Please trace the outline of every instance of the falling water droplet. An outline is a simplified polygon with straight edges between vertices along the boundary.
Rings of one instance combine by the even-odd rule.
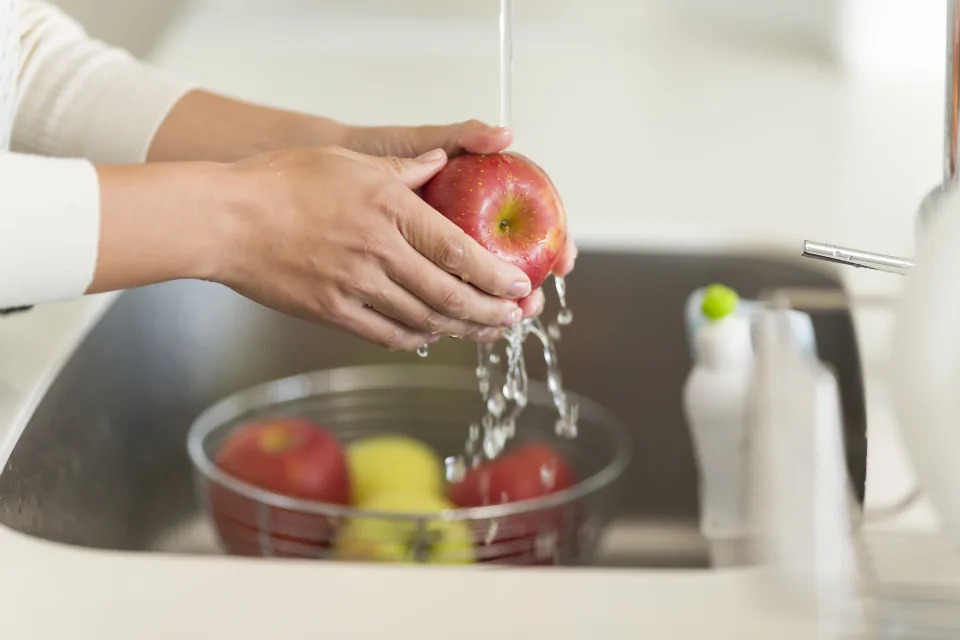
[[[528,402],[528,397],[525,389],[517,389],[514,396],[514,400],[517,406],[521,408],[525,407]]]
[[[495,393],[487,400],[487,410],[496,417],[500,417],[504,412],[506,405],[504,397],[500,393]]]
[[[552,322],[548,325],[547,330],[548,334],[552,340],[557,341],[561,340],[561,331],[559,326],[557,322]]]
[[[459,483],[464,479],[467,469],[465,459],[461,456],[450,456],[445,459],[445,476],[448,483]]]
[[[559,310],[557,316],[556,321],[558,325],[562,326],[566,326],[570,325],[573,319],[573,315],[572,311],[568,308],[564,307]]]
[[[485,435],[483,445],[483,451],[488,460],[492,460],[499,456],[504,447],[506,439],[502,429],[490,429]]]
[[[422,358],[426,358],[428,356],[428,352],[429,348],[427,344],[424,344],[417,349],[417,355]]]
[[[554,282],[557,293],[562,305],[566,306],[565,296],[566,294],[565,277],[557,275],[554,278]]]
[[[558,437],[570,439],[576,438],[578,433],[577,423],[578,417],[578,406],[574,404],[569,405],[555,424],[555,432]]]
[[[492,365],[496,365],[500,363],[501,359],[499,355],[495,353],[491,353],[489,356],[489,363]]]

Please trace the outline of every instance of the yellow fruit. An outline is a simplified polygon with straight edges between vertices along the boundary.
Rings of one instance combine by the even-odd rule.
[[[443,495],[443,474],[441,461],[435,452],[424,443],[406,436],[378,436],[352,443],[347,450],[347,461],[354,504],[366,503],[383,491],[432,495],[438,496]]]
[[[341,530],[336,540],[336,555],[339,559],[404,563],[450,564],[469,564],[474,562],[474,550],[469,528],[463,521],[434,519],[428,519],[423,527],[414,519],[408,518],[394,520],[369,517],[352,518]],[[384,492],[377,495],[369,501],[356,506],[372,512],[415,514],[438,513],[454,506],[441,497],[420,493]]]

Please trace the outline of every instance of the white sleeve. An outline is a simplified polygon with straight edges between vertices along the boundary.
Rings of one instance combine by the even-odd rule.
[[[39,0],[20,2],[21,65],[17,83],[19,102],[14,123],[12,142],[13,150],[52,156],[84,157],[99,163],[134,163],[143,161],[155,132],[174,105],[191,87],[178,79],[138,61],[126,52],[90,38],[78,24],[57,8]]]
[[[52,158],[12,153],[0,153],[0,308],[12,307],[81,296],[92,283],[99,239],[99,188],[97,175],[92,163],[83,159]]]
[[[99,182],[93,163],[135,163],[144,161],[152,138],[169,111],[191,87],[132,58],[128,53],[89,38],[80,26],[51,5],[37,0],[18,2],[21,55],[17,81],[18,99],[12,135],[13,153],[0,153],[0,308],[82,296],[92,281],[98,253],[100,214]]]

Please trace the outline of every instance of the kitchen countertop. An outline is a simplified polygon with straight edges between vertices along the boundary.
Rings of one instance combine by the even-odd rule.
[[[796,252],[804,238],[911,256],[913,213],[939,174],[941,89],[933,81],[850,76],[832,65],[793,53],[747,50],[721,40],[704,43],[665,29],[598,36],[548,22],[518,31],[516,108],[517,148],[542,161],[564,195],[573,232],[583,246],[772,247]],[[44,542],[0,527],[0,638],[57,638],[290,637],[424,636],[493,637],[659,637],[813,637],[813,629],[779,606],[755,571],[540,570],[504,571],[371,567],[103,552]],[[287,0],[267,15],[250,9],[226,24],[212,0],[184,16],[152,56],[159,63],[231,93],[362,122],[443,122],[475,117],[496,120],[496,48],[483,49],[490,33],[476,23],[433,16],[405,22],[394,14],[361,23],[349,14],[312,22]],[[0,462],[5,460],[49,379],[113,298],[109,295],[49,305],[0,321]],[[892,503],[912,488],[912,475],[901,448],[882,384],[891,313],[862,311],[857,316],[869,397],[868,507]],[[902,280],[892,275],[840,270],[852,292],[895,294]],[[897,520],[874,526],[931,529],[937,520],[922,501]],[[433,81],[463,75],[472,78],[452,91],[426,91]],[[303,82],[305,67],[319,81],[316,87]]]

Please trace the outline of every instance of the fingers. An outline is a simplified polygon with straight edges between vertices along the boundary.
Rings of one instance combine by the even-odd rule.
[[[571,236],[568,234],[565,247],[553,269],[553,273],[560,276],[566,276],[573,270],[578,251]]]
[[[470,121],[452,126],[456,146],[451,153],[456,154],[461,150],[473,153],[484,154],[497,153],[505,150],[513,141],[512,130],[500,127],[490,127],[478,121]]]
[[[522,312],[516,303],[489,295],[442,270],[412,247],[401,242],[386,266],[389,275],[394,281],[435,310],[446,316],[490,327],[510,327],[522,318]]]
[[[512,130],[491,126],[476,120],[444,126],[425,126],[406,129],[405,134],[410,138],[406,146],[417,153],[434,148],[443,148],[451,157],[466,152],[482,154],[498,153],[509,147],[513,140]]]
[[[354,150],[378,156],[414,157],[436,148],[442,149],[450,156],[457,155],[465,151],[475,153],[495,153],[505,150],[513,142],[513,133],[508,129],[492,126],[476,120],[471,120],[454,124],[438,126],[434,125],[414,127],[363,127],[355,128],[345,142],[345,146]]]
[[[421,254],[443,270],[491,295],[503,298],[518,299],[525,297],[531,293],[530,280],[523,271],[501,259],[485,249],[451,221],[439,214],[411,192],[404,200],[398,215],[398,223],[401,233],[409,244]]]
[[[472,336],[489,328],[474,323],[450,317],[426,304],[392,280],[383,275],[382,281],[373,286],[363,297],[363,301],[372,308],[408,327],[423,334],[432,335]]]
[[[446,165],[447,156],[443,149],[435,148],[414,158],[402,158],[394,156],[371,156],[343,149],[340,153],[397,178],[406,186],[412,190],[422,186]]]
[[[542,289],[537,289],[531,294],[517,303],[521,309],[523,318],[529,318],[539,316],[543,310],[545,302],[545,297]]]
[[[385,316],[376,310],[358,304],[355,308],[351,309],[340,324],[343,328],[363,338],[392,350],[414,351],[426,344],[435,343],[440,337],[415,331]]]

